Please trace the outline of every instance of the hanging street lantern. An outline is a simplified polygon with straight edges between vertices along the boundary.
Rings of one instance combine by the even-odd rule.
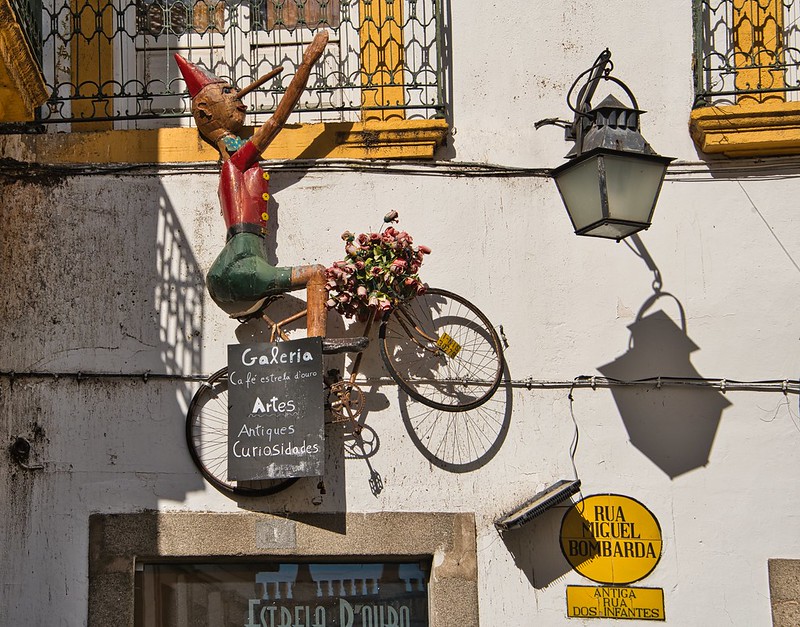
[[[567,94],[567,105],[576,114],[572,123],[556,119],[547,119],[535,123],[536,128],[546,124],[554,124],[566,128],[565,139],[575,143],[567,155],[568,162],[551,172],[571,220],[576,234],[619,240],[649,227],[668,164],[674,159],[657,155],[640,133],[639,119],[642,114],[630,89],[621,81],[609,75],[614,66],[610,61],[611,52],[604,50],[590,69],[579,75]],[[593,108],[590,101],[600,80],[609,80],[619,85],[630,99],[633,107],[626,106],[611,94]],[[583,76],[589,74],[578,94],[576,107],[570,103],[572,93]]]

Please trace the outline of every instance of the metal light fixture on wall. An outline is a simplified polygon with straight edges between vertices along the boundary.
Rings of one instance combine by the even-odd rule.
[[[610,75],[613,68],[610,51],[606,49],[589,69],[578,76],[567,94],[567,104],[575,115],[572,123],[552,118],[535,123],[537,129],[546,124],[554,124],[565,128],[565,139],[575,143],[566,156],[569,162],[551,171],[577,234],[619,240],[650,226],[656,203],[668,165],[674,159],[657,155],[640,133],[639,118],[642,113],[630,89],[620,80]],[[592,107],[591,101],[600,80],[609,80],[619,85],[631,101],[633,108],[626,106],[610,94],[597,107]],[[588,77],[578,93],[576,106],[570,103],[572,93],[582,78]]]

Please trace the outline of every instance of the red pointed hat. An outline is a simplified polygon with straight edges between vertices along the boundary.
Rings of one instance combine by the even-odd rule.
[[[180,54],[176,53],[174,55],[180,71],[186,83],[190,96],[193,98],[206,86],[213,83],[226,82],[212,73],[186,60]]]

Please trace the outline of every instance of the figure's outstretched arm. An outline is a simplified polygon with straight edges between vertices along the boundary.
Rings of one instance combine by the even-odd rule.
[[[255,131],[250,140],[260,154],[270,145],[284,125],[300,98],[305,88],[312,68],[321,56],[327,44],[329,35],[327,31],[321,31],[315,37],[304,53],[302,61],[271,118]]]

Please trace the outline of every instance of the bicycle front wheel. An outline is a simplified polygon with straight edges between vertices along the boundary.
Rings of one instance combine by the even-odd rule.
[[[380,328],[381,354],[388,371],[397,384],[412,398],[430,407],[447,411],[465,411],[480,406],[492,396],[501,382],[504,364],[500,340],[486,316],[472,304],[462,297],[447,291],[430,288],[427,292],[396,308],[386,315]]]
[[[209,377],[193,397],[187,413],[186,428],[187,445],[192,459],[206,481],[228,496],[267,496],[278,492],[287,488],[297,481],[297,478],[260,480],[248,482],[229,480],[227,475],[228,425],[228,387],[227,368],[223,368]]]

